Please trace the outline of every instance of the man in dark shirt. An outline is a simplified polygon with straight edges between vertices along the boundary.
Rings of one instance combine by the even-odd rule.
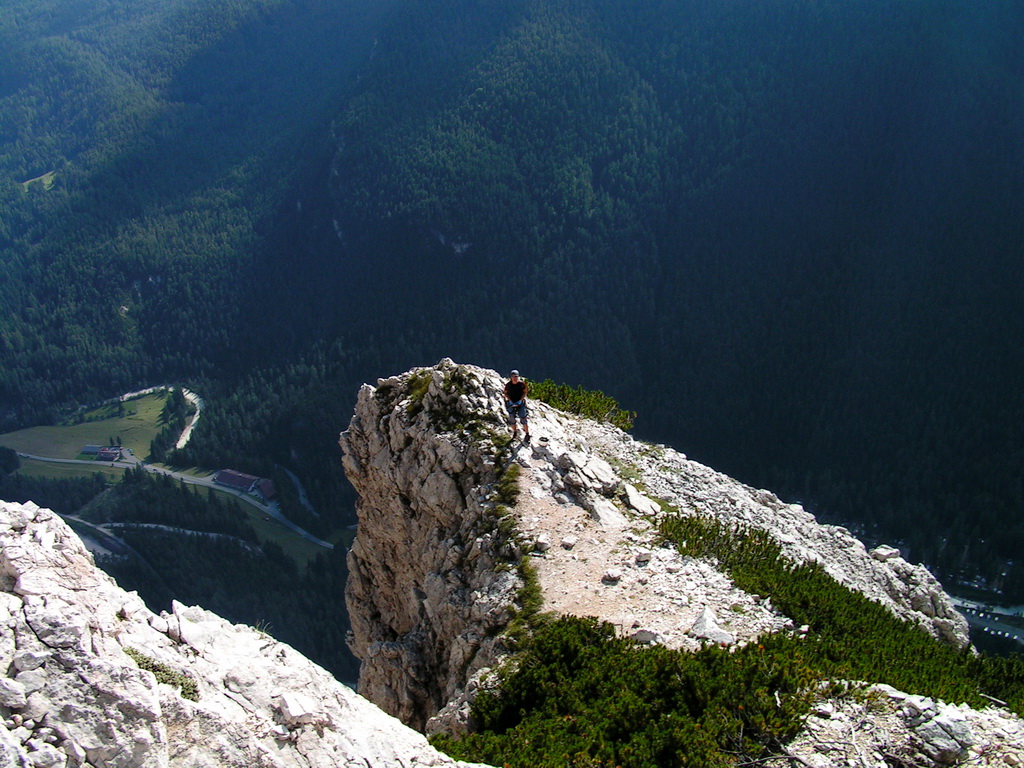
[[[524,435],[523,440],[528,443],[530,439],[527,418],[526,398],[528,391],[528,386],[525,380],[520,379],[518,370],[511,370],[510,380],[504,385],[504,396],[509,414],[509,419],[512,430],[513,440],[518,436],[517,418],[522,423]]]

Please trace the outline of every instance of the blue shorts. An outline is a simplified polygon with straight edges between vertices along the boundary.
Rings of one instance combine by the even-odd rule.
[[[527,420],[527,407],[525,401],[519,401],[515,403],[507,403],[506,405],[509,415],[509,419],[511,423],[515,423],[517,416],[521,422],[525,424]]]

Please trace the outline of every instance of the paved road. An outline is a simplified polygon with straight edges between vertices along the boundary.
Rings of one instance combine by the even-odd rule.
[[[193,430],[200,417],[205,404],[201,397],[186,388],[182,388],[182,393],[185,399],[196,408],[189,422],[184,429],[175,445],[175,449],[180,449],[186,446],[190,439]]]
[[[312,514],[316,517],[320,516],[309,499],[305,489],[301,482],[300,478],[293,472],[287,468],[280,465],[275,465],[289,476],[297,490],[300,503]]]
[[[124,469],[140,467],[153,474],[169,476],[188,484],[212,488],[230,493],[240,500],[253,506],[312,543],[327,549],[333,549],[333,545],[314,536],[292,522],[281,513],[276,503],[265,504],[254,497],[244,493],[218,485],[210,477],[198,477],[147,464],[132,456],[117,462],[100,462],[93,460],[67,459],[39,456],[19,452],[19,457],[40,461],[65,464],[81,464],[97,466],[101,465]]]
[[[989,634],[1013,640],[1024,646],[1024,629],[1009,623],[1003,618],[1004,614],[993,610],[987,606],[954,599],[954,604],[967,620],[971,627],[979,629]]]
[[[47,457],[18,452],[19,457],[40,461],[53,463],[72,464],[84,464],[96,466],[109,466],[124,469],[128,467],[120,462],[103,462],[96,460],[84,460]]]

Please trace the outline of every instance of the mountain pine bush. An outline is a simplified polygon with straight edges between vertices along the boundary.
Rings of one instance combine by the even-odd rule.
[[[706,516],[669,516],[661,525],[662,535],[685,555],[716,559],[739,587],[751,593],[771,595],[774,606],[796,623],[810,626],[806,651],[815,667],[827,678],[887,683],[897,688],[953,702],[965,702],[980,708],[988,703],[987,695],[1007,702],[1019,713],[1024,712],[1024,662],[1019,655],[1006,659],[977,655],[937,641],[920,627],[902,621],[884,607],[836,582],[819,564],[795,564],[784,557],[779,546],[765,532],[727,525]]]
[[[654,765],[731,766],[733,754],[749,755],[755,759],[777,752],[780,743],[796,734],[818,677],[795,656],[783,657],[763,646],[749,646],[736,653],[713,647],[693,655],[616,637],[612,626],[590,618],[564,617],[539,629],[515,665],[502,674],[500,692],[481,694],[473,709],[480,731],[459,741],[438,736],[434,744],[457,758],[501,765],[542,768],[572,766],[634,766],[638,768]]]
[[[632,429],[637,413],[621,409],[616,400],[600,391],[586,390],[581,385],[574,388],[566,384],[557,384],[550,379],[546,379],[540,382],[530,382],[529,395],[558,409],[610,424],[624,430]]]
[[[741,648],[706,647],[695,655],[617,637],[613,626],[591,618],[566,617],[538,626],[513,663],[500,672],[497,689],[480,694],[472,708],[478,731],[458,741],[436,736],[434,744],[456,758],[518,768],[648,768],[659,764],[711,768],[756,763],[783,752],[785,743],[798,732],[814,698],[831,689],[824,681],[884,682],[907,691],[980,707],[989,703],[982,694],[1008,701],[1015,711],[1024,713],[1024,662],[1019,658],[993,659],[938,642],[919,627],[902,622],[882,606],[837,583],[817,565],[794,564],[783,557],[780,547],[764,532],[723,524],[709,517],[674,514],[662,522],[661,536],[685,555],[714,559],[747,592],[770,595],[775,606],[797,623],[810,626],[806,638],[789,633],[767,635]],[[857,686],[836,688],[857,696]]]

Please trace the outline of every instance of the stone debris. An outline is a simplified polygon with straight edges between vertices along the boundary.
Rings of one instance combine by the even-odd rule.
[[[638,642],[648,644],[658,644],[660,640],[659,634],[650,630],[642,629],[633,633],[631,637]]]
[[[280,695],[280,710],[284,724],[288,726],[318,722],[318,707],[312,699],[300,692],[286,691]]]
[[[695,637],[715,644],[730,645],[736,642],[736,636],[722,629],[718,624],[717,618],[713,610],[709,608],[704,608],[691,628],[690,633]]]
[[[432,749],[423,737],[384,713],[297,652],[248,626],[234,625],[200,608],[173,604],[171,613],[155,617],[135,593],[125,593],[95,565],[84,545],[56,514],[32,504],[0,503],[0,735],[0,766],[7,768],[317,768],[464,766]],[[183,697],[178,686],[160,682],[127,654],[130,650],[196,683],[198,702]]]
[[[637,513],[649,517],[656,517],[661,512],[659,505],[641,493],[631,483],[623,483],[623,496],[625,504],[632,510]]]
[[[884,562],[900,557],[901,553],[899,549],[888,545],[880,545],[870,551],[870,555],[875,559]]]
[[[989,708],[979,711],[904,693],[886,685],[877,685],[817,704],[801,734],[787,746],[787,754],[814,768],[850,765],[884,768],[891,766],[930,766],[963,765],[991,767],[1020,765],[1024,759],[1024,723],[1015,715],[1003,709]],[[792,764],[789,758],[767,763],[778,767]]]
[[[602,581],[606,583],[613,584],[618,583],[622,578],[622,571],[616,568],[612,568],[605,571],[604,575],[602,577]]]

